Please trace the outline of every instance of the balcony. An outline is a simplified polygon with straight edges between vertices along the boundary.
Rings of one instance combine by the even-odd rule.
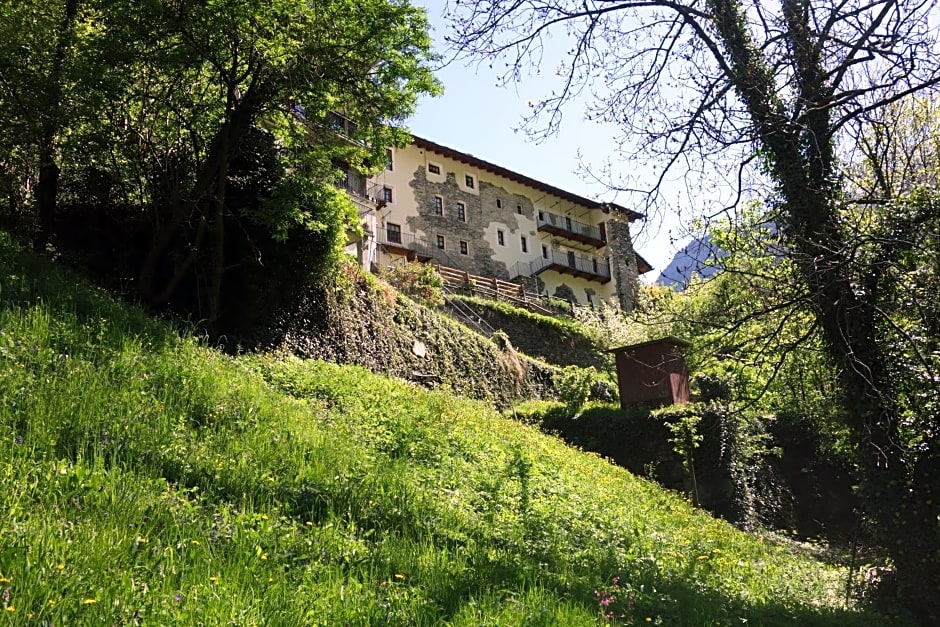
[[[350,169],[344,168],[340,179],[336,183],[339,188],[344,190],[351,194],[364,198],[371,198],[369,193],[369,188],[374,186],[370,182],[367,177]]]
[[[519,262],[510,270],[510,279],[519,276],[534,276],[549,270],[554,270],[562,274],[567,274],[604,284],[611,280],[611,273],[608,260],[589,255],[583,255],[571,250],[559,248],[553,248],[547,251],[547,255],[530,262]]]
[[[338,188],[345,190],[350,197],[357,206],[360,215],[381,207],[377,204],[381,193],[382,186],[373,182],[367,177],[359,173],[342,163],[334,163],[336,167],[343,172],[335,183]]]
[[[433,245],[424,238],[420,238],[410,233],[404,233],[398,230],[385,227],[377,230],[377,241],[392,253],[404,255],[410,259],[416,259],[420,261],[427,261],[431,259],[442,260],[449,260],[445,252]]]
[[[604,225],[594,226],[578,221],[566,216],[562,216],[545,211],[539,211],[537,222],[539,231],[598,248],[605,246],[607,242]]]
[[[358,124],[343,115],[329,110],[325,115],[324,120],[325,125],[333,131],[348,138],[354,137],[358,129]]]

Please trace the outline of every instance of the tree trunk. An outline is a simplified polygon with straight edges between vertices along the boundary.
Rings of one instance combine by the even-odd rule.
[[[892,400],[892,388],[886,365],[886,356],[880,347],[876,333],[874,304],[862,300],[854,293],[848,280],[837,275],[837,266],[827,273],[812,273],[804,266],[804,276],[810,275],[810,285],[819,320],[831,352],[837,359],[853,441],[858,451],[862,475],[861,497],[866,513],[874,523],[876,537],[895,561],[898,599],[926,624],[940,624],[940,506],[940,464],[937,457],[937,443],[928,444],[921,453],[904,449],[900,440],[900,415]]]
[[[222,283],[225,265],[225,199],[229,166],[234,152],[247,134],[262,109],[271,85],[255,78],[242,98],[237,100],[231,95],[232,104],[225,119],[210,143],[208,152],[194,183],[186,198],[174,203],[171,220],[156,232],[139,275],[141,291],[152,305],[160,305],[167,302],[184,278],[194,267],[198,268],[197,274],[206,276],[205,294],[198,290],[197,299],[201,304],[203,297],[207,306],[197,305],[198,313],[211,327],[217,320],[220,314]],[[195,238],[188,241],[188,252],[178,255],[184,260],[174,267],[172,275],[163,286],[157,287],[154,282],[157,267],[161,258],[165,257],[186,221],[193,214],[197,215],[199,225]],[[235,93],[235,86],[230,86],[230,95]]]
[[[797,120],[786,115],[778,98],[772,73],[748,36],[743,6],[736,0],[711,0],[717,30],[731,62],[729,77],[748,110],[768,164],[782,194],[782,220],[790,252],[808,288],[813,309],[831,353],[838,365],[853,442],[858,450],[862,484],[862,501],[876,528],[876,535],[895,561],[899,599],[926,624],[940,624],[940,467],[938,434],[924,434],[928,442],[921,453],[904,449],[900,439],[900,412],[893,399],[893,387],[888,377],[887,356],[877,338],[877,295],[855,291],[849,270],[854,262],[839,221],[833,147],[830,94],[818,44],[814,38],[805,0],[784,0],[785,36],[794,59],[795,81],[804,111]]]
[[[33,242],[34,249],[38,252],[43,252],[52,235],[57,203],[58,181],[60,170],[54,159],[51,141],[42,151],[41,162],[38,181],[34,189],[34,194],[36,201],[39,221],[37,233]]]
[[[79,7],[79,0],[66,0],[61,24],[57,32],[57,41],[47,81],[48,92],[43,111],[44,120],[41,125],[39,179],[34,190],[37,204],[38,230],[33,245],[38,252],[44,250],[53,232],[60,170],[55,160],[56,144],[61,124],[61,103],[63,95],[62,81],[65,58],[72,41],[73,27],[76,21]]]

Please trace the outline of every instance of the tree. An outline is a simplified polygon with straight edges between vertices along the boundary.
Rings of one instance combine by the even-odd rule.
[[[16,185],[31,187],[39,220],[34,243],[37,249],[43,249],[51,236],[53,218],[55,214],[60,172],[60,136],[71,114],[63,104],[70,96],[82,93],[80,64],[76,60],[80,36],[76,31],[90,3],[79,0],[59,0],[52,2],[3,2],[0,7],[0,113],[4,114],[8,144],[0,147],[7,161],[20,162],[7,168],[21,170],[20,177],[4,171],[10,178],[10,198],[13,205]]]
[[[332,159],[341,156],[350,161],[379,163],[387,145],[405,138],[398,125],[413,111],[419,93],[434,93],[437,88],[427,66],[430,46],[424,12],[403,2],[379,0],[364,3],[335,0],[315,4],[282,0],[225,0],[221,2],[166,1],[148,4],[149,10],[119,16],[133,22],[144,40],[155,42],[153,54],[133,63],[147,79],[133,86],[130,103],[118,111],[119,117],[136,119],[133,152],[160,156],[152,170],[151,194],[158,199],[151,243],[139,275],[140,290],[151,303],[163,304],[187,278],[195,277],[203,308],[198,312],[211,324],[219,317],[223,276],[227,267],[226,232],[233,215],[226,205],[231,164],[254,128],[263,128],[274,135],[285,174],[297,184],[280,186],[292,190],[292,202],[274,198],[265,216],[273,232],[284,231],[297,224],[316,225],[309,202],[317,194],[316,185],[332,185]],[[343,139],[318,122],[331,110],[341,110],[357,121],[355,137]],[[335,194],[330,203],[343,202]],[[282,210],[276,219],[272,207]]]
[[[704,168],[710,161],[738,162],[737,189],[752,164],[772,183],[772,218],[779,226],[784,251],[794,264],[810,309],[839,372],[848,427],[857,446],[867,512],[895,563],[903,603],[932,625],[940,621],[940,493],[940,422],[932,401],[938,394],[931,328],[919,329],[926,316],[908,316],[898,277],[937,276],[930,266],[936,256],[916,234],[937,227],[937,201],[922,195],[896,213],[882,210],[874,221],[859,222],[856,208],[847,202],[839,142],[857,135],[867,116],[940,84],[940,63],[934,53],[938,34],[930,24],[932,3],[915,0],[834,1],[786,0],[773,4],[735,0],[516,0],[477,0],[453,5],[451,42],[459,53],[478,58],[506,58],[509,79],[546,55],[546,39],[557,33],[570,38],[572,46],[562,65],[563,88],[535,106],[531,122],[548,132],[559,124],[563,107],[591,87],[596,95],[590,115],[620,126],[636,155],[661,160],[659,181],[677,165]],[[655,203],[659,183],[654,183],[646,198]]]
[[[419,95],[439,90],[428,66],[432,57],[425,13],[404,0],[297,2],[293,0],[70,0],[13,2],[0,0],[0,186],[12,203],[33,196],[39,227],[35,245],[60,244],[73,233],[53,233],[65,209],[91,223],[93,212],[120,206],[126,259],[136,266],[132,281],[142,299],[156,308],[174,304],[213,328],[223,311],[223,285],[233,269],[263,263],[258,257],[263,243],[305,251],[303,264],[284,273],[305,277],[339,255],[346,229],[359,223],[352,203],[335,189],[338,160],[366,170],[384,162],[385,147],[408,141],[401,123],[412,113]],[[340,134],[323,121],[332,110],[357,121]],[[260,169],[248,202],[239,177],[251,176],[248,163]]]
[[[846,175],[848,195],[854,203],[860,206],[889,204],[921,187],[937,187],[940,170],[940,102],[932,96],[911,96],[867,115],[857,137],[847,144],[852,153],[845,157],[848,163]]]

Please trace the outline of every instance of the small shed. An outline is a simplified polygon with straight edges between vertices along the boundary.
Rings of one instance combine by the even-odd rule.
[[[615,356],[621,407],[626,408],[640,406],[661,406],[690,402],[689,379],[683,350],[692,344],[680,338],[669,336],[660,339],[622,347],[610,350]]]

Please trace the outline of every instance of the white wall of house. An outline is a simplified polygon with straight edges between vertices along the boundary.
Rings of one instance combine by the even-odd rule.
[[[582,206],[565,199],[412,144],[406,148],[392,149],[390,167],[374,177],[377,196],[382,198],[382,187],[389,190],[391,200],[376,212],[376,229],[386,229],[388,224],[398,225],[405,237],[413,236],[435,243],[439,234],[445,238],[445,252],[458,268],[463,260],[470,266],[484,263],[509,274],[520,262],[531,264],[542,259],[543,247],[573,249],[579,254],[595,257],[606,263],[607,247],[597,248],[569,241],[563,242],[550,234],[538,231],[537,219],[540,211],[575,220],[595,227],[605,222],[610,217],[598,208]],[[570,289],[575,299],[582,304],[614,299],[617,295],[614,279],[604,283],[548,270],[538,274],[543,293],[554,295],[563,285]],[[463,202],[467,221],[467,235],[462,237],[457,218],[457,202]],[[440,195],[443,217],[428,219],[428,208],[434,206],[434,195]],[[467,238],[471,250],[469,255],[460,254],[460,239]]]

